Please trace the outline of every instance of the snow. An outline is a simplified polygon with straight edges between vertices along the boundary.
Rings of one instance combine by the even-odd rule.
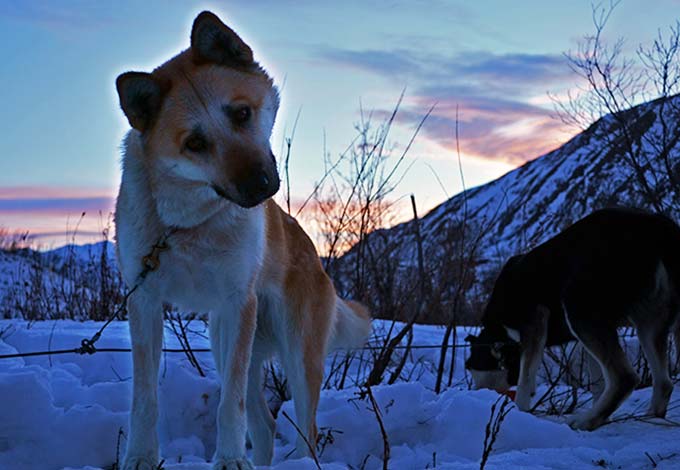
[[[130,354],[100,352],[90,356],[67,355],[0,360],[0,470],[111,468],[116,459],[120,428],[126,433],[131,386]],[[679,468],[680,460],[677,444],[680,440],[680,391],[676,390],[667,421],[634,419],[643,414],[652,390],[640,389],[614,414],[614,421],[592,433],[572,431],[559,416],[535,416],[512,408],[502,423],[487,469],[522,468],[536,470],[542,469],[607,468],[634,469],[653,468],[652,459],[661,468]],[[491,408],[500,397],[493,391],[469,391],[464,379],[462,350],[457,350],[455,385],[438,395],[433,392],[434,371],[438,350],[416,350],[406,366],[413,380],[372,388],[390,441],[390,469],[478,469]],[[219,390],[209,353],[198,353],[199,360],[207,376],[201,378],[182,353],[165,353],[160,376],[160,429],[161,450],[167,470],[209,470],[207,461],[214,450],[215,416]],[[367,399],[360,397],[356,387],[323,390],[317,416],[320,433],[326,438],[319,458],[325,470],[382,468],[383,442],[378,423]],[[61,321],[51,322],[0,321],[0,354],[47,349],[71,348],[96,331],[100,323]],[[296,431],[282,413],[295,417],[292,402],[285,402],[278,415],[274,470],[316,469],[313,460],[286,457],[294,450]],[[124,348],[129,346],[126,322],[116,322],[107,329],[98,346]],[[442,328],[417,325],[413,344],[436,344],[442,336]],[[190,338],[194,348],[209,347],[202,331],[195,331]],[[178,347],[173,334],[166,334],[166,347]],[[124,433],[117,453],[123,455],[125,444]]]

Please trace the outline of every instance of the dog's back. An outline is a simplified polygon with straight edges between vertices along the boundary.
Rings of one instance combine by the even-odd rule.
[[[590,315],[606,315],[611,322],[621,322],[634,312],[630,307],[649,298],[660,285],[660,263],[668,276],[669,287],[677,298],[680,285],[680,227],[664,216],[624,209],[607,209],[597,211],[569,227],[556,236],[510,263],[499,276],[483,322],[488,323],[500,322],[512,328],[518,328],[528,320],[521,312],[507,308],[508,302],[517,305],[543,304],[553,311],[561,311],[566,303],[589,304]],[[561,315],[551,315],[549,344],[560,344],[572,338],[567,323],[562,320]]]
[[[517,406],[524,410],[530,409],[531,395],[535,390],[535,380],[544,347],[578,339],[593,358],[591,371],[598,386],[594,393],[598,398],[592,409],[574,418],[572,426],[582,429],[592,429],[602,424],[636,386],[639,380],[618,342],[617,327],[628,321],[637,327],[640,343],[648,360],[655,381],[650,413],[664,417],[672,388],[668,375],[667,340],[670,328],[677,320],[680,303],[680,228],[667,217],[623,209],[609,209],[595,212],[524,255],[511,259],[499,275],[483,318],[484,329],[479,337],[470,337],[473,348],[467,367],[483,364],[487,371],[477,371],[480,377],[490,377],[505,364],[515,363],[521,350],[520,371],[509,369],[519,377],[507,375],[507,384],[518,383]],[[518,348],[498,347],[493,345],[517,344]]]

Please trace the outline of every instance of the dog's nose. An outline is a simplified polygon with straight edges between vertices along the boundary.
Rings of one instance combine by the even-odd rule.
[[[279,182],[276,173],[272,174],[261,168],[251,172],[242,182],[238,187],[241,203],[245,207],[251,207],[256,205],[275,194],[278,190],[279,186]]]
[[[243,191],[246,195],[251,197],[255,197],[267,192],[269,188],[270,183],[270,179],[268,175],[263,171],[257,171],[252,174],[244,183],[243,187]]]

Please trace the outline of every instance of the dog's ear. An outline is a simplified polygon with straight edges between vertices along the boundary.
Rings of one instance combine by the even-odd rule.
[[[478,339],[478,337],[471,334],[469,334],[465,339],[466,342],[473,343]]]
[[[250,65],[254,63],[252,49],[230,28],[223,23],[217,16],[210,12],[204,11],[198,15],[194,21],[191,34],[191,47],[194,59],[198,63],[207,62],[222,65]]]
[[[162,88],[156,79],[150,73],[136,72],[126,72],[118,77],[116,81],[116,86],[119,97],[121,107],[132,127],[142,132],[148,129],[151,125],[161,107],[163,94]]]

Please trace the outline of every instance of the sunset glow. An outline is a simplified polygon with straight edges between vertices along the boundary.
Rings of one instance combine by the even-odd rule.
[[[120,142],[128,128],[113,87],[116,75],[129,70],[150,70],[187,46],[190,23],[199,10],[213,9],[242,35],[281,88],[282,105],[272,139],[272,150],[281,159],[286,140],[295,129],[290,164],[291,196],[304,201],[324,172],[324,151],[334,156],[343,151],[355,136],[355,123],[369,115],[375,127],[390,114],[403,91],[404,95],[389,141],[402,150],[428,109],[433,109],[409,153],[409,170],[391,198],[402,201],[414,193],[423,213],[463,189],[456,156],[459,147],[467,186],[480,185],[559,146],[578,131],[557,120],[549,93],[562,98],[578,84],[562,53],[575,48],[579,37],[592,31],[590,2],[555,4],[534,0],[510,4],[506,2],[348,2],[341,7],[317,2],[231,2],[209,1],[198,4],[175,1],[96,3],[38,1],[4,1],[0,7],[0,40],[7,50],[0,76],[3,102],[0,119],[4,134],[0,142],[0,228],[31,233],[35,240],[49,245],[66,243],[82,213],[86,214],[78,226],[78,242],[96,239],[108,222],[119,181]],[[626,37],[628,49],[654,36],[659,25],[666,24],[667,10],[678,7],[676,0],[660,0],[650,5],[623,1],[608,24],[607,38]],[[409,218],[408,209],[396,219]]]

